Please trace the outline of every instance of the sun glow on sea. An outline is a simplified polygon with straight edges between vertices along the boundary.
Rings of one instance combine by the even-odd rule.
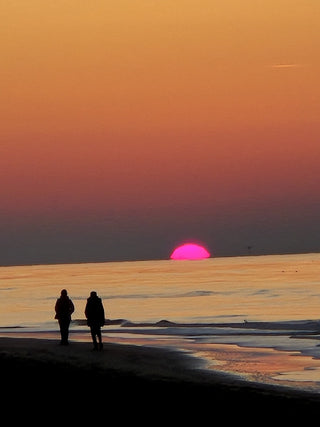
[[[177,260],[196,260],[209,258],[211,256],[207,249],[200,245],[191,243],[187,243],[177,247],[172,253],[170,256],[170,259]]]

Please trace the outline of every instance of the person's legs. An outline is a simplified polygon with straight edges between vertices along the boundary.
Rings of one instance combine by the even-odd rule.
[[[99,350],[102,350],[103,346],[102,341],[102,335],[100,326],[97,326],[97,334],[99,345]]]
[[[102,350],[103,347],[102,340],[101,328],[99,324],[91,324],[90,327],[92,339],[94,347],[94,350]]]
[[[98,349],[98,345],[96,335],[96,330],[95,325],[91,325],[90,328],[92,339],[94,347],[94,350],[97,350]]]
[[[59,322],[61,338],[61,344],[63,345],[67,345],[68,343],[69,328],[70,322],[68,319],[60,319]]]

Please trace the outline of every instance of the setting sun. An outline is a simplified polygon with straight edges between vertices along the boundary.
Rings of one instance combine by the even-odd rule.
[[[197,244],[185,244],[176,248],[172,253],[170,257],[171,259],[176,260],[195,260],[209,258],[210,254],[204,247]]]

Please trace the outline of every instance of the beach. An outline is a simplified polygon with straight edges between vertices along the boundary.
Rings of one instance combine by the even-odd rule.
[[[147,421],[146,414],[159,422],[169,416],[178,416],[181,421],[201,420],[210,417],[226,417],[230,420],[243,420],[253,425],[258,419],[295,421],[298,417],[304,420],[311,419],[318,414],[320,405],[320,394],[294,390],[283,387],[248,382],[232,376],[217,372],[202,369],[198,362],[187,354],[175,350],[135,345],[105,343],[102,351],[92,351],[92,344],[88,342],[71,342],[69,346],[59,346],[59,340],[49,339],[15,338],[0,338],[1,372],[4,408],[20,403],[50,411],[53,420],[61,407],[70,410],[70,417],[78,417],[90,415],[90,408],[95,411],[107,411],[108,416],[122,417],[126,414],[136,421],[138,416],[142,425]]]
[[[0,349],[1,395],[2,406],[8,417],[20,417],[22,422],[62,424],[66,421],[82,425],[85,417],[109,424],[113,419],[118,424],[130,421],[141,424],[202,423],[232,422],[256,425],[263,422],[277,423],[280,419],[284,422],[313,422],[320,408],[320,332],[318,314],[320,295],[318,253],[308,255],[252,257],[206,260],[200,263],[185,263],[162,261],[61,265],[21,266],[1,269]],[[97,289],[104,302],[107,313],[103,332],[104,348],[102,352],[93,352],[89,328],[84,317],[84,310],[88,289]],[[66,284],[76,308],[70,329],[70,346],[59,346],[59,328],[53,312],[56,297]]]

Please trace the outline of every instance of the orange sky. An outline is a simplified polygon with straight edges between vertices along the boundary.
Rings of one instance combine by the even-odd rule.
[[[320,1],[274,0],[248,1],[181,0],[141,1],[28,0],[4,2],[0,5],[1,98],[0,111],[1,136],[0,155],[0,216],[7,242],[13,238],[17,243],[24,230],[37,235],[39,220],[44,235],[57,221],[55,239],[73,223],[73,236],[77,233],[75,224],[80,223],[79,233],[91,228],[94,222],[103,226],[103,233],[119,241],[115,230],[132,232],[132,258],[136,258],[134,239],[143,234],[146,220],[149,235],[166,236],[164,246],[188,237],[208,238],[214,253],[241,254],[240,242],[233,242],[234,231],[246,225],[245,238],[257,240],[258,235],[270,235],[274,221],[275,242],[261,242],[261,251],[300,251],[299,246],[291,247],[292,231],[279,242],[279,231],[289,219],[303,237],[304,222],[312,238],[300,250],[320,248],[314,240],[316,229],[310,230],[310,223],[320,212],[318,199],[320,147],[319,139],[320,129],[320,56]],[[112,257],[111,249],[106,250],[106,258]],[[35,256],[41,250],[34,245]],[[223,231],[232,230],[228,238]]]

